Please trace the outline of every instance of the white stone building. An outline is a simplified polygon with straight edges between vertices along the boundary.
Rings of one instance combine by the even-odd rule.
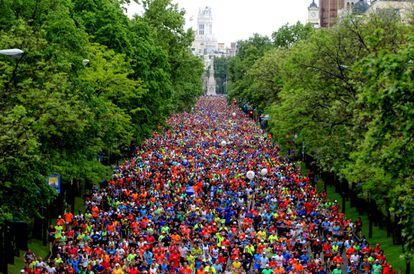
[[[308,23],[312,24],[315,28],[319,28],[320,26],[320,10],[319,6],[315,3],[315,0],[313,0],[309,7],[308,8]]]
[[[193,51],[195,55],[202,56],[209,55],[213,55],[217,52],[218,48],[218,44],[213,34],[213,20],[212,11],[210,7],[206,7],[199,10],[197,21],[197,29],[194,43],[193,44]]]
[[[409,19],[410,13],[412,13],[414,5],[413,1],[394,1],[378,0],[376,1],[372,1],[371,5],[367,12],[368,14],[373,13],[382,12],[386,12],[394,14],[401,17],[402,20],[405,21]]]
[[[213,96],[216,95],[217,82],[214,76],[214,59],[220,57],[230,57],[235,56],[237,48],[237,44],[232,42],[230,48],[226,47],[224,43],[218,43],[214,35],[213,28],[213,21],[212,10],[209,6],[199,9],[199,10],[195,35],[195,40],[193,43],[192,50],[194,55],[201,57],[204,62],[205,68],[205,72],[203,76],[203,81],[205,94]]]

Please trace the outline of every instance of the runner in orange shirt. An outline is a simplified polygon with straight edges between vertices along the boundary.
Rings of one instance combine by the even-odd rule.
[[[67,225],[72,223],[72,222],[74,215],[69,211],[68,211],[64,214],[64,218]]]

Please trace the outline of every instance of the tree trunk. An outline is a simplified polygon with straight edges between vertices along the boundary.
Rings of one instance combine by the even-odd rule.
[[[345,214],[346,208],[346,199],[344,191],[342,194],[342,213]]]
[[[6,238],[7,240],[6,233],[6,228],[4,224],[0,225],[0,271],[3,273],[8,273],[7,257],[6,244]]]
[[[387,209],[387,237],[390,237],[391,235],[391,226],[392,228],[391,221],[391,216],[390,211],[391,210]]]
[[[368,232],[369,236],[368,234],[369,239],[372,239],[373,235],[373,226],[372,215],[370,212],[369,217],[369,234]]]

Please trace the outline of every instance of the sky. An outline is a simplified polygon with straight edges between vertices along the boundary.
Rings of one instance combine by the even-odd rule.
[[[186,11],[186,27],[196,29],[197,16],[199,8],[207,6],[212,7],[213,19],[213,32],[218,41],[226,43],[228,45],[232,42],[249,38],[255,33],[265,35],[269,35],[280,27],[287,23],[293,24],[299,21],[306,23],[308,11],[307,8],[313,0],[172,0]],[[127,12],[129,16],[142,12],[142,9],[136,4],[131,4],[128,8]]]

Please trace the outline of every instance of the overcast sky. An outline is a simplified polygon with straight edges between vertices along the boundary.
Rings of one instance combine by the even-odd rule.
[[[310,0],[172,0],[186,11],[186,22],[188,28],[196,28],[197,15],[199,8],[207,6],[212,7],[213,19],[213,31],[218,41],[226,43],[227,45],[231,42],[248,38],[254,33],[269,35],[283,25],[287,23],[293,24],[299,21],[306,22],[307,18],[307,8],[312,1]],[[137,4],[131,4],[128,8],[128,15],[131,16],[134,14],[139,13],[140,9]]]

